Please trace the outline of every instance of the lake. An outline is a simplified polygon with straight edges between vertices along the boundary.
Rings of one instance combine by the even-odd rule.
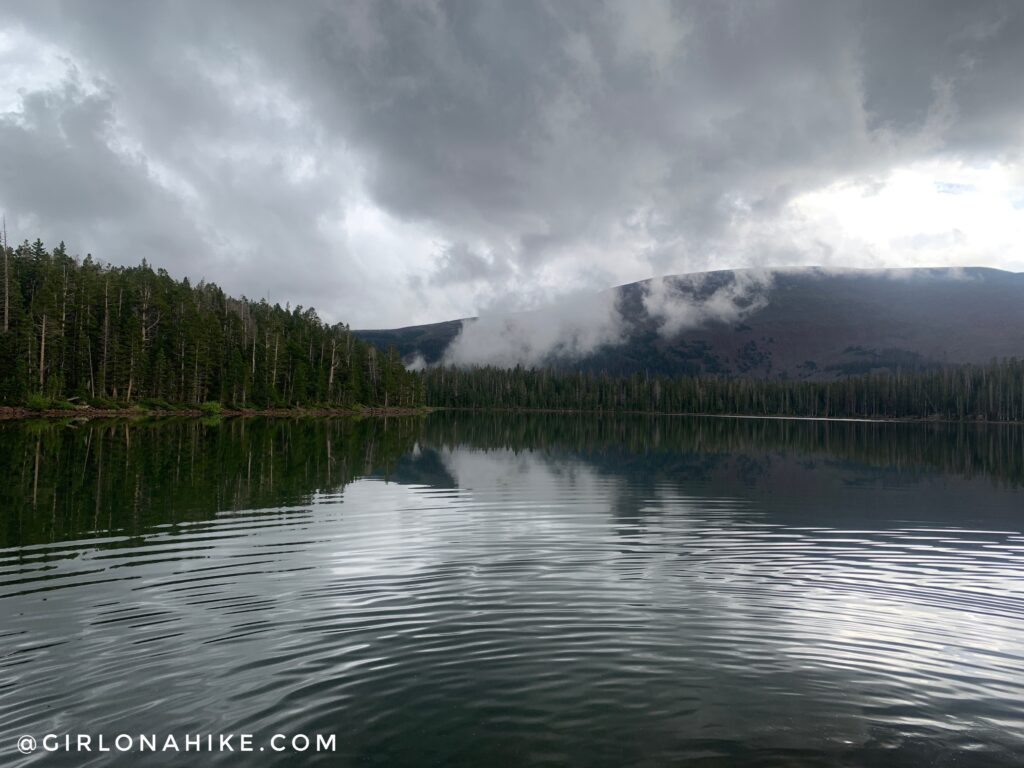
[[[447,413],[417,419],[244,420],[0,424],[0,765],[116,765],[472,765],[1020,765],[1024,758],[1024,430],[1012,426],[842,423],[632,416]],[[44,751],[45,734],[106,737],[180,736],[181,753]],[[254,755],[215,751],[186,755],[183,734],[253,734]],[[269,748],[273,734],[335,736],[334,751]],[[35,751],[22,757],[15,745],[23,734],[38,740]]]

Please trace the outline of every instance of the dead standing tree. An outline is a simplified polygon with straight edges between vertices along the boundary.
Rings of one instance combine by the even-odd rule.
[[[10,302],[10,284],[9,261],[10,260],[8,248],[6,226],[6,218],[4,214],[3,221],[3,240],[2,245],[4,256],[4,331],[6,334],[9,330]]]

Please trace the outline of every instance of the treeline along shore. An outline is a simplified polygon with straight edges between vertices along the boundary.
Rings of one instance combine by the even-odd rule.
[[[704,415],[844,419],[1024,422],[1024,361],[1013,359],[982,366],[964,365],[917,372],[865,375],[834,380],[774,380],[709,376],[693,377],[668,377],[637,374],[626,377],[587,372],[486,367],[473,369],[437,368],[424,371],[427,404],[435,407],[475,409],[513,408],[527,410],[610,411]]]
[[[423,404],[422,379],[406,370],[396,352],[387,353],[355,338],[345,324],[325,324],[313,310],[229,297],[213,283],[178,281],[144,263],[136,267],[117,267],[71,257],[62,243],[50,252],[39,239],[4,251],[3,319],[0,329],[0,406],[60,411],[83,406],[104,410],[132,407],[163,411],[173,406],[226,405],[237,409],[320,408],[414,408]]]
[[[173,279],[166,271],[148,266],[120,267],[70,256],[62,243],[50,251],[38,240],[3,250],[3,315],[0,330],[0,418],[19,418],[37,413],[99,415],[175,412],[192,415],[408,413],[424,408],[631,412],[778,417],[1024,422],[1024,361],[1014,359],[907,372],[883,373],[828,380],[777,380],[707,376],[670,377],[635,374],[627,377],[591,372],[515,367],[430,368],[421,372],[407,371],[395,349],[381,350],[355,337],[346,325],[324,323],[314,310],[229,297],[215,284]]]

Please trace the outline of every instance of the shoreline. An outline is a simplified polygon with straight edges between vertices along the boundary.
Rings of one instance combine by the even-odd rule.
[[[277,408],[255,409],[221,408],[217,413],[207,413],[196,407],[152,409],[142,407],[124,408],[97,408],[87,407],[68,409],[47,409],[35,410],[24,407],[5,407],[0,407],[0,421],[13,421],[39,419],[62,419],[89,420],[106,418],[117,419],[167,418],[215,418],[252,417],[275,418],[381,417],[422,415],[436,409],[428,408],[389,407],[341,408]]]
[[[734,414],[666,411],[571,409],[561,408],[529,408],[413,407],[366,407],[357,409],[337,407],[253,408],[223,408],[215,413],[208,413],[197,407],[188,407],[157,409],[140,407],[116,408],[31,409],[23,406],[0,406],[0,422],[39,419],[70,419],[74,420],[170,418],[236,418],[243,417],[280,418],[389,417],[418,416],[440,411],[475,413],[570,414],[593,416],[617,416],[621,415],[642,416],[704,418],[743,420],[763,420],[890,424],[936,424],[1021,425],[1024,421],[999,421],[983,419],[953,419],[933,417],[842,417]]]
[[[832,417],[816,416],[736,414],[666,411],[573,409],[569,408],[483,408],[461,407],[431,407],[431,411],[452,411],[482,413],[531,413],[570,414],[602,416],[628,415],[639,416],[716,418],[721,419],[799,421],[853,423],[904,424],[1024,425],[1024,421],[1003,421],[971,418],[963,419],[953,419],[930,416],[904,417]]]

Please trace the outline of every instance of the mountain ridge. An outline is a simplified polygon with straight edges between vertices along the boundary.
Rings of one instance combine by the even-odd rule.
[[[497,318],[485,316],[401,328],[354,331],[357,336],[380,346],[394,345],[408,364],[522,364],[626,374],[636,372],[695,375],[704,374],[766,378],[832,378],[862,373],[923,369],[959,363],[985,363],[995,358],[1024,356],[1024,274],[984,267],[870,269],[787,268],[726,270],[657,277],[618,286],[591,295],[574,320],[570,310],[554,307]],[[548,347],[531,345],[530,335],[554,338]],[[611,322],[603,315],[601,301],[609,302]]]

